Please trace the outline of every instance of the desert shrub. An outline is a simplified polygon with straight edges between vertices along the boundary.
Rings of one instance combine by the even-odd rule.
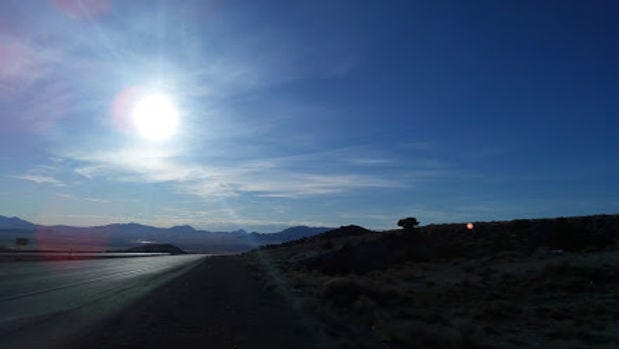
[[[516,260],[522,256],[517,252],[515,251],[502,251],[498,253],[497,252],[496,259],[499,260],[503,260],[507,261],[512,262]]]
[[[473,273],[477,270],[477,266],[469,263],[470,264],[465,264],[462,269],[466,272],[469,273]]]
[[[378,306],[375,301],[364,295],[362,295],[351,305],[356,314],[356,318],[362,322],[367,326],[371,326],[376,322],[375,315]]]
[[[323,273],[330,275],[363,274],[376,270],[382,270],[387,268],[397,261],[401,252],[395,250],[389,245],[378,242],[363,242],[356,245],[347,242],[341,248],[334,251],[324,253],[300,262],[297,267],[307,268],[311,270],[318,270]]]
[[[437,311],[437,309],[416,309],[414,317],[419,320],[431,324],[439,324],[448,325],[449,321],[442,312]]]
[[[479,347],[479,343],[482,335],[482,331],[480,327],[469,321],[462,319],[454,321],[454,327],[456,328],[458,336],[456,338],[455,347],[460,348],[475,348]]]
[[[432,249],[428,246],[424,244],[412,244],[407,246],[406,247],[402,257],[402,261],[407,261],[418,262],[429,261],[434,255]]]
[[[610,315],[610,309],[602,304],[598,303],[593,303],[589,302],[573,305],[570,309],[574,319],[575,323],[580,326],[587,325],[597,327],[602,330],[606,328],[607,323],[605,323],[603,319]]]
[[[577,327],[571,320],[564,320],[552,321],[550,328],[545,331],[545,336],[553,338],[575,338],[579,331],[578,325]]]
[[[552,263],[546,264],[535,278],[540,280],[536,282],[543,287],[544,292],[554,292],[558,291],[563,292],[595,292],[603,290],[617,281],[617,271],[613,268],[597,267],[574,265],[565,263]]]
[[[569,251],[579,251],[591,246],[591,236],[590,232],[580,225],[575,223],[570,223],[566,218],[557,218],[554,222],[550,230],[547,242],[548,246],[553,249],[561,249]]]
[[[445,243],[438,246],[434,249],[433,257],[439,259],[450,260],[458,258],[466,257],[469,251],[468,246],[456,243]]]
[[[534,311],[535,316],[542,320],[562,320],[569,319],[572,315],[564,309],[558,307],[538,306]]]
[[[341,306],[345,306],[350,305],[358,299],[362,295],[367,294],[368,286],[367,284],[355,279],[347,277],[338,277],[330,280],[325,283],[322,290],[322,295],[325,299],[329,300],[335,304]]]
[[[385,328],[381,330],[382,335],[392,348],[432,348],[437,349],[458,348],[462,349],[469,348],[480,348],[479,342],[481,330],[475,325],[469,322],[461,321],[456,321],[453,327],[447,326],[434,326],[414,321],[399,321],[386,324]]]
[[[457,334],[455,330],[450,328],[444,328],[438,329],[432,326],[412,321],[400,321],[396,322],[388,322],[381,330],[381,334],[385,342],[389,343],[389,346],[393,348],[407,348],[415,346],[421,348],[434,348],[438,349],[445,348],[453,348]]]
[[[420,307],[434,307],[438,306],[442,304],[446,301],[445,294],[431,290],[426,290],[428,291],[419,292],[415,294],[414,299],[418,303]]]
[[[516,303],[505,300],[488,301],[482,305],[480,305],[475,316],[476,319],[486,321],[497,321],[509,319],[512,319],[518,316],[522,313],[522,310]]]
[[[377,303],[384,306],[397,305],[404,301],[406,297],[405,292],[398,288],[393,286],[382,284],[373,284],[369,294],[367,296],[373,300]]]
[[[334,246],[333,242],[331,241],[333,240],[328,240],[323,243],[322,248],[328,250],[332,249]]]
[[[359,313],[364,314],[369,314],[376,310],[377,304],[373,300],[364,295],[361,295],[353,304],[353,309]]]
[[[490,241],[490,247],[494,253],[497,253],[501,251],[507,250],[511,250],[515,249],[516,246],[510,240],[505,238],[504,236],[497,234],[497,235],[491,238]]]
[[[508,229],[513,233],[520,233],[524,232],[528,229],[529,229],[532,224],[532,221],[527,219],[516,219],[509,222],[507,222]]]
[[[402,299],[403,293],[398,289],[387,285],[371,284],[363,279],[347,277],[337,277],[326,282],[323,286],[321,294],[324,298],[339,306],[350,306],[362,296],[364,296],[376,303],[383,305],[389,305],[394,304]]]
[[[541,277],[548,280],[567,279],[572,279],[584,283],[595,283],[593,284],[616,282],[617,274],[614,268],[596,267],[574,265],[567,263],[549,263],[543,267],[540,273]]]

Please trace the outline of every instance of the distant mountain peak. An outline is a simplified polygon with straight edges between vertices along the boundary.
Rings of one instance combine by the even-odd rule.
[[[197,230],[191,226],[189,225],[179,225],[169,228],[170,231],[179,232],[196,232]]]
[[[276,233],[266,234],[254,233],[250,234],[253,238],[262,243],[278,243],[308,237],[319,234],[332,229],[332,228],[321,227],[293,226]]]
[[[8,217],[0,215],[0,228],[9,229],[32,229],[36,227],[36,224],[26,221],[20,218],[15,216],[11,217]]]
[[[301,226],[290,227],[276,233],[265,234],[257,233],[249,233],[242,228],[229,232],[215,232],[204,230],[197,230],[189,225],[179,225],[168,228],[156,227],[133,222],[125,223],[113,223],[105,225],[86,227],[78,227],[62,225],[49,226],[33,224],[17,217],[7,217],[0,215],[0,227],[8,234],[14,234],[3,236],[12,242],[17,237],[30,237],[34,244],[38,241],[37,231],[44,230],[48,233],[45,237],[53,237],[58,248],[76,248],[81,242],[80,249],[99,249],[111,246],[118,247],[129,247],[137,241],[149,241],[156,244],[171,243],[184,249],[193,250],[232,252],[243,251],[263,245],[285,242],[315,235],[331,229],[329,228]],[[14,230],[14,232],[6,232],[8,230]]]

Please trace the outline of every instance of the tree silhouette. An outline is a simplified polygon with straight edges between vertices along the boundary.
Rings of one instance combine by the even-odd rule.
[[[416,218],[412,217],[406,217],[408,218],[400,219],[397,223],[397,225],[401,227],[406,231],[414,231],[415,229],[420,223]]]

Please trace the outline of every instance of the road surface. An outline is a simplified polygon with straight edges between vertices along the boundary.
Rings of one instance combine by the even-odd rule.
[[[104,320],[150,291],[193,267],[206,256],[203,255],[168,256],[59,261],[0,263],[0,348],[30,347],[34,348],[59,347],[68,337],[74,337],[90,326]]]

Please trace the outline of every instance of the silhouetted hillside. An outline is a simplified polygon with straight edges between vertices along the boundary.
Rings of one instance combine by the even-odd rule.
[[[126,252],[143,252],[164,253],[169,253],[173,255],[186,254],[186,252],[179,248],[171,244],[144,244],[144,245],[133,247],[126,250]]]
[[[355,236],[374,233],[371,231],[362,227],[354,225],[350,225],[348,226],[342,226],[336,229],[330,230],[320,235],[320,238],[331,238],[346,237]]]
[[[474,258],[487,257],[509,251],[529,255],[540,248],[559,249],[572,251],[604,249],[614,245],[615,241],[619,236],[618,215],[600,215],[598,216],[508,221],[502,222],[475,222],[472,230],[467,229],[465,224],[447,224],[423,226],[412,232],[398,230],[376,233],[357,226],[349,226],[325,232],[305,241],[294,241],[292,245],[299,244],[298,249],[311,249],[323,252],[307,253],[308,257],[300,258],[295,265],[301,268],[315,269],[328,274],[364,273],[374,270],[387,268],[395,264],[409,262],[449,261],[459,258]],[[312,246],[320,241],[319,246]]]
[[[324,331],[344,347],[435,348],[515,348],[536,346],[545,348],[592,347],[607,348],[619,345],[619,334],[613,330],[618,315],[615,294],[619,286],[619,261],[617,257],[619,236],[619,215],[598,215],[594,216],[490,222],[473,222],[473,229],[467,229],[466,224],[438,224],[419,227],[415,229],[374,232],[355,226],[342,227],[316,236],[262,248],[245,255],[247,262],[261,274],[267,288],[277,288],[303,305],[304,309],[321,319],[325,326]]]

